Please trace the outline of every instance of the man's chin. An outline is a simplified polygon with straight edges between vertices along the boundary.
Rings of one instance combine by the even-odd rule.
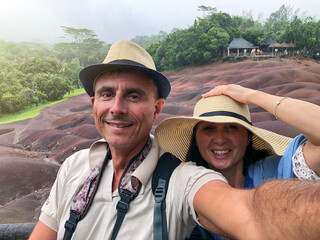
[[[118,149],[125,149],[129,147],[133,144],[132,141],[123,141],[123,138],[121,141],[117,141],[113,139],[109,139],[107,138],[106,140],[111,148]]]

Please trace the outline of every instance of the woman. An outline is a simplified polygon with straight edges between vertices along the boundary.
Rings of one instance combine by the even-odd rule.
[[[221,172],[228,180],[230,185],[236,188],[248,188],[255,187],[264,180],[271,178],[283,179],[296,177],[300,179],[320,180],[320,126],[318,122],[320,118],[320,106],[294,99],[280,97],[235,85],[223,85],[217,87],[205,94],[195,107],[193,117],[176,117],[166,119],[159,124],[155,131],[155,135],[161,148],[173,154],[184,161],[193,161],[202,166]],[[258,105],[298,130],[301,134],[293,139],[259,128],[252,126],[248,104]]]

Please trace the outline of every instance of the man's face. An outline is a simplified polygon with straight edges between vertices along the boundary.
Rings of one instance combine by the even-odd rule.
[[[97,80],[95,86],[95,96],[91,98],[94,110],[95,123],[98,131],[103,138],[108,142],[111,149],[119,149],[127,151],[140,151],[148,139],[151,128],[154,121],[160,113],[165,99],[155,99],[155,93],[157,90],[152,80],[144,74],[140,72],[122,72],[111,75],[107,73],[100,76]]]

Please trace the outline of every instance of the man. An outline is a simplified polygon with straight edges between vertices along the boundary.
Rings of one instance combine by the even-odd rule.
[[[41,216],[30,239],[63,239],[64,235],[69,233],[64,226],[71,224],[73,232],[72,218],[80,219],[73,234],[73,239],[112,239],[153,239],[153,215],[154,199],[151,189],[151,177],[158,160],[163,153],[150,132],[153,123],[161,112],[164,102],[170,91],[170,84],[167,78],[156,70],[151,56],[139,46],[129,41],[120,41],[112,45],[103,64],[94,65],[84,68],[80,73],[80,79],[93,104],[95,124],[103,139],[93,144],[90,149],[83,150],[71,156],[62,165],[47,201],[43,206]],[[197,221],[210,230],[226,237],[241,239],[319,239],[319,217],[320,212],[319,201],[320,197],[319,184],[301,182],[279,181],[267,183],[256,190],[239,190],[230,187],[223,176],[213,171],[195,166],[191,163],[181,163],[173,172],[170,180],[166,201],[168,239],[183,239],[189,236]],[[128,191],[133,193],[129,209],[123,218],[118,216],[122,214],[117,211],[119,199]],[[87,214],[82,219],[70,212],[70,208]],[[91,203],[90,209],[84,208]],[[122,224],[118,224],[119,217]]]

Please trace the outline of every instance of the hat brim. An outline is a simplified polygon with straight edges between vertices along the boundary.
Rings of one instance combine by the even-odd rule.
[[[253,126],[237,118],[225,116],[214,116],[212,117],[174,117],[165,119],[159,124],[155,130],[155,135],[160,147],[164,150],[173,154],[181,160],[185,161],[192,139],[193,129],[196,124],[201,121],[216,123],[236,123],[241,125],[247,129],[253,134],[252,139],[252,147],[257,150],[266,150],[271,155],[275,154],[280,156],[283,155],[287,146],[292,139],[288,137],[280,135],[271,131],[270,131]]]
[[[169,81],[164,75],[157,71],[146,67],[137,63],[130,61],[125,61],[121,63],[118,62],[114,63],[113,62],[109,63],[96,64],[88,66],[82,69],[79,74],[79,78],[83,86],[87,93],[90,97],[94,96],[94,88],[93,84],[97,77],[103,73],[109,70],[116,69],[122,69],[126,68],[135,69],[142,71],[148,74],[148,75],[155,83],[158,89],[158,97],[166,99],[169,94],[171,90],[171,86]]]

